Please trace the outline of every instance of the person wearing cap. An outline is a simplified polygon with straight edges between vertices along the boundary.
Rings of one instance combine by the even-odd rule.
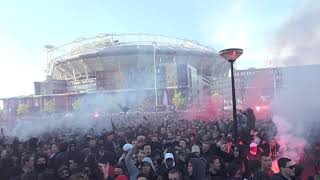
[[[164,161],[163,162],[159,168],[159,171],[158,180],[167,180],[168,175],[168,171],[172,168],[175,167],[175,163],[174,156],[172,153],[166,153],[164,157]]]
[[[117,164],[120,165],[125,165],[125,161],[124,160],[126,156],[126,155],[131,148],[133,148],[133,145],[131,144],[126,143],[128,144],[123,145],[123,152],[120,158],[119,159]]]
[[[255,143],[253,141],[250,145],[250,150],[246,158],[248,159],[246,160],[259,160],[259,161],[261,160],[261,156],[259,151],[258,150],[258,145]]]
[[[200,157],[200,147],[197,145],[193,145],[191,149],[191,153],[192,153],[197,156]]]

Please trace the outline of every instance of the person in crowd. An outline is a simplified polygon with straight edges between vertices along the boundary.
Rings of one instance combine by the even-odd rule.
[[[137,178],[138,174],[142,173],[144,175],[149,179],[152,180],[156,179],[156,175],[157,177],[155,170],[152,160],[148,157],[144,157],[141,162],[140,165],[140,169],[134,164],[133,159],[133,155],[138,145],[137,143],[137,145],[130,149],[128,153],[125,158],[125,162],[127,167],[130,178],[130,180],[134,180]]]
[[[157,174],[155,170],[155,168],[152,161],[149,157],[145,157],[142,161],[141,168],[141,172],[146,176],[147,176],[148,179],[152,180],[156,180],[157,178]]]
[[[303,166],[300,164],[296,164],[295,167],[294,175],[293,179],[296,180],[302,180],[303,170],[304,172],[304,166]]]
[[[143,151],[147,157],[151,156],[152,152],[152,149],[150,144],[144,144],[143,147]]]
[[[71,159],[76,163],[81,163],[79,162],[83,161],[83,156],[79,150],[77,148],[77,143],[73,140],[72,139],[69,143],[68,148],[68,155],[67,155],[69,159]]]
[[[169,170],[175,166],[175,164],[174,155],[171,153],[166,153],[164,157],[164,162],[160,165],[159,170],[158,176],[158,180],[167,180],[168,172]]]
[[[35,159],[35,162],[34,167],[35,173],[37,177],[37,179],[42,179],[47,178],[52,179],[54,174],[54,172],[53,171],[49,169],[48,164],[48,159],[46,155],[44,154],[38,154]]]
[[[231,163],[228,167],[227,172],[227,176],[229,176],[225,179],[230,180],[241,180],[243,176],[243,169],[242,165],[241,165],[237,163]]]
[[[78,172],[80,173],[76,173],[72,175],[69,179],[72,180],[89,180],[89,178],[86,174],[82,173]]]
[[[181,139],[179,143],[180,152],[183,153],[187,153],[191,151],[187,148],[186,140],[182,139]]]
[[[209,158],[208,167],[208,173],[207,171],[208,180],[213,180],[217,179],[218,180],[222,180],[226,178],[226,177],[223,171],[223,167],[222,160],[217,156],[213,156]]]
[[[206,168],[204,167],[206,166],[205,161],[199,158],[192,158],[188,161],[187,168],[187,174],[186,179],[193,180],[204,180],[206,179],[205,172]]]
[[[125,167],[122,166],[122,165],[118,165],[115,167],[114,174],[115,174],[114,177],[117,178],[119,177],[120,179],[120,177],[128,179],[127,175],[125,173]]]
[[[171,180],[183,180],[183,175],[180,169],[175,168],[171,168],[173,169],[169,170],[168,174],[168,178],[166,179]]]
[[[258,145],[254,142],[253,141],[250,145],[250,149],[248,154],[247,156],[247,160],[260,160],[261,158],[260,152],[258,148]]]
[[[249,160],[248,163],[248,170],[250,179],[255,180],[267,180],[268,178],[268,176],[263,172],[262,167],[261,161],[257,160]]]
[[[263,172],[270,178],[275,175],[273,170],[272,169],[272,161],[271,157],[267,154],[263,154],[261,157],[261,161],[262,167]]]
[[[31,136],[20,139],[8,136],[2,132],[0,146],[0,180],[18,180],[22,179],[31,180],[63,180],[72,179],[105,180],[148,179],[153,180],[198,179],[202,180],[221,179],[242,179],[246,178],[257,179],[274,178],[297,179],[301,172],[297,166],[291,168],[291,164],[279,159],[281,173],[276,175],[272,172],[270,155],[277,157],[279,153],[273,153],[276,146],[276,152],[279,147],[273,137],[268,135],[269,142],[266,137],[266,129],[261,128],[260,122],[255,123],[257,127],[246,128],[241,127],[237,144],[233,141],[234,137],[230,132],[230,122],[226,116],[218,120],[211,120],[203,121],[199,118],[192,120],[188,120],[181,118],[180,114],[171,112],[154,112],[150,113],[129,113],[120,115],[116,114],[110,115],[112,119],[112,127],[106,127],[104,122],[97,122],[88,128],[68,128],[60,127],[42,134],[38,137]],[[315,179],[319,178],[319,165],[316,165],[315,174],[311,178]],[[252,136],[250,136],[250,130],[252,130]],[[249,162],[253,162],[254,166]]]
[[[12,179],[24,179],[29,180],[38,178],[34,170],[34,159],[35,159],[33,155],[32,154],[28,154],[23,157],[22,158],[22,167],[20,173],[14,178]]]
[[[308,177],[308,180],[316,180],[320,179],[320,159],[318,159],[315,164],[314,169],[314,174],[313,175]]]
[[[142,174],[138,174],[136,179],[139,180],[149,180],[147,176],[141,173]]]
[[[9,179],[9,178],[11,175],[9,171],[9,168],[12,167],[11,160],[10,156],[9,158],[9,153],[7,149],[5,148],[0,151],[1,152],[0,159],[0,179]],[[16,171],[16,174],[21,171],[19,166],[18,171],[17,173]]]
[[[208,160],[209,156],[213,155],[212,154],[210,150],[211,144],[210,142],[206,141],[203,143],[202,144],[201,158],[203,158],[207,160]]]
[[[236,163],[242,164],[244,161],[242,155],[238,146],[235,146],[232,148],[230,160],[232,164],[232,162],[238,162]]]
[[[268,154],[268,156],[271,152],[270,149],[270,145],[266,139],[262,139],[260,146],[260,151],[261,149],[262,154]]]
[[[60,180],[68,180],[70,176],[70,174],[69,169],[67,164],[61,164],[60,166],[59,164],[56,170],[56,177],[53,179]]]
[[[294,172],[295,166],[291,159],[287,158],[281,158],[277,160],[278,166],[280,170],[280,172],[272,177],[272,180],[293,180],[294,175],[295,171]]]
[[[191,153],[192,153],[198,157],[200,157],[200,147],[197,145],[193,145],[191,149]]]

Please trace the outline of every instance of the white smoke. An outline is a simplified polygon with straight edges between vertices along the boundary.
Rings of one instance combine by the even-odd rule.
[[[320,1],[310,0],[299,12],[294,12],[288,20],[276,31],[275,35],[271,44],[272,58],[272,63],[277,66],[297,65],[318,64],[320,63],[320,58],[319,60],[320,53],[319,49],[320,45],[320,19],[317,17],[320,17]]]
[[[295,130],[294,125],[292,122],[287,119],[278,116],[274,116],[273,118],[273,122],[274,122],[277,128],[277,136],[276,136],[278,144],[280,144],[280,148],[279,151],[280,157],[286,157],[291,159],[296,162],[300,162],[298,161],[303,157],[305,145],[307,144],[307,140],[303,137],[299,136],[294,132],[293,131]]]
[[[283,82],[283,87],[273,102],[273,110],[276,115],[273,119],[274,122],[277,127],[278,131],[277,137],[281,147],[280,152],[282,157],[288,157],[296,160],[301,158],[301,155],[306,145],[314,143],[317,139],[311,138],[319,131],[315,129],[320,126],[320,98],[319,94],[320,90],[320,80],[318,77],[320,74],[320,65],[312,66],[290,67],[282,70]]]
[[[93,127],[97,130],[106,129],[110,131],[112,127],[111,123],[112,113],[117,113],[122,112],[121,106],[126,106],[131,109],[136,110],[142,104],[144,99],[146,95],[143,91],[139,91],[134,93],[130,92],[113,93],[114,94],[106,93],[101,93],[89,94],[81,97],[80,102],[80,108],[72,112],[72,114],[51,114],[53,115],[45,114],[33,116],[26,119],[22,119],[17,121],[14,127],[9,134],[11,136],[17,137],[20,139],[26,139],[32,137],[37,137],[43,134],[53,132],[59,128],[67,129],[69,128],[73,129],[80,128],[84,133],[88,130]],[[123,121],[126,119],[114,119],[112,123],[116,124],[123,123],[118,121]],[[97,113],[97,117],[93,116]]]

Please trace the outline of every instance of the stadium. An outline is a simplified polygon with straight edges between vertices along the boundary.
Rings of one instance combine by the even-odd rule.
[[[167,105],[171,103],[172,96],[178,90],[189,101],[194,101],[203,91],[205,87],[210,87],[214,77],[226,75],[229,69],[228,63],[221,59],[217,52],[208,46],[202,45],[195,41],[159,35],[143,34],[103,34],[88,38],[81,38],[72,42],[64,44],[60,46],[46,45],[46,52],[47,68],[46,72],[47,78],[44,82],[34,82],[35,91],[34,95],[16,97],[4,99],[4,109],[14,114],[19,104],[24,103],[29,105],[29,109],[34,112],[41,111],[46,102],[52,100],[55,106],[55,111],[71,111],[73,102],[81,96],[90,94],[101,93],[117,94],[125,93],[134,96],[138,96],[142,92],[147,95],[149,101],[156,106]]]

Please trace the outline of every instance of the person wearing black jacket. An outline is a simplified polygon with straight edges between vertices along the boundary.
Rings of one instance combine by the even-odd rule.
[[[68,158],[69,160],[73,160],[75,162],[79,164],[83,161],[83,155],[78,149],[77,145],[75,141],[71,141],[69,142],[68,151]]]
[[[206,164],[205,161],[199,158],[192,158],[188,161],[187,172],[187,177],[185,177],[185,179],[190,180],[205,180],[206,178],[205,172],[205,168]]]
[[[213,156],[209,158],[208,164],[207,179],[210,180],[222,180],[226,178],[224,175],[222,167],[223,167],[221,159],[217,156]]]
[[[273,180],[292,180],[292,178],[295,174],[294,173],[294,169],[295,167],[291,159],[287,158],[281,158],[277,161],[280,172],[271,178]]]
[[[56,169],[62,165],[63,164],[67,164],[68,162],[68,153],[67,151],[68,147],[68,143],[65,141],[63,141],[58,144],[58,152],[56,153],[50,158],[49,163],[49,167],[55,169]]]

